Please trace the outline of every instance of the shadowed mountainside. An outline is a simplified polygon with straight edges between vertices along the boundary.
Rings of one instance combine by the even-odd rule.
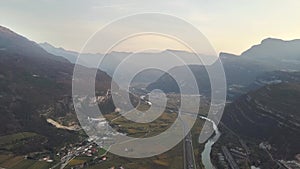
[[[71,132],[56,129],[47,123],[44,114],[48,113],[41,111],[51,105],[55,107],[60,100],[71,96],[72,92],[72,77],[74,65],[65,59],[48,53],[37,44],[19,35],[4,27],[0,27],[0,110],[1,114],[0,123],[0,135],[3,135],[26,131],[33,132],[46,137],[49,145],[60,144],[67,140],[71,140],[76,136]],[[96,81],[96,91],[105,93],[110,88],[111,82],[111,78],[104,72],[98,70]],[[82,73],[86,73],[93,70],[81,66]],[[83,77],[82,81],[85,82],[91,77]],[[58,115],[63,116],[64,114]]]
[[[280,158],[286,158],[282,155],[288,155],[287,158],[292,158],[299,153],[300,131],[300,116],[299,111],[300,107],[298,103],[300,99],[300,75],[299,71],[294,73],[285,73],[287,77],[293,77],[294,81],[287,82],[287,81],[275,84],[266,85],[241,97],[226,107],[222,120],[225,125],[239,134],[255,140],[267,141],[276,147],[276,152],[273,153]]]

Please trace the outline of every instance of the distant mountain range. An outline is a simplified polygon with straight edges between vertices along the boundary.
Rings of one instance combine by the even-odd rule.
[[[228,98],[231,99],[235,98],[240,95],[247,92],[248,86],[255,82],[256,78],[268,72],[277,71],[300,71],[300,40],[286,41],[281,40],[277,39],[273,39],[269,38],[262,41],[261,44],[252,47],[239,56],[234,55],[225,53],[220,53],[220,58],[223,64],[224,69],[226,76],[228,89],[233,89],[228,91]],[[148,90],[152,90],[156,88],[162,89],[163,91],[170,92],[179,92],[177,86],[171,83],[175,83],[172,79],[168,73],[162,76],[155,82],[151,84],[147,87]],[[199,91],[210,91],[210,85],[206,70],[204,66],[198,65],[193,65],[192,71],[196,78],[199,85]],[[180,75],[182,67],[176,67],[168,71]],[[175,86],[172,88],[167,86]]]
[[[115,76],[114,79],[120,85],[128,78],[132,75],[141,72],[132,80],[133,85],[146,84],[153,83],[166,72],[176,66],[180,66],[184,65],[179,59],[182,59],[188,64],[194,64],[199,62],[199,58],[194,54],[189,52],[177,50],[168,50],[157,52],[141,52],[137,53],[127,52],[111,52],[107,54],[101,54],[79,53],[73,51],[69,51],[62,48],[57,48],[47,43],[41,43],[40,46],[50,53],[63,57],[69,60],[70,62],[79,64],[87,67],[98,68],[108,73],[111,77]],[[201,56],[208,58],[213,58],[209,56],[203,55]],[[115,72],[119,68],[119,75]],[[77,60],[79,55],[81,59]],[[176,60],[176,56],[180,58]],[[100,60],[102,61],[99,67]],[[155,68],[161,68],[159,70]]]
[[[63,57],[72,63],[76,63],[77,58],[78,54],[77,52],[69,51],[66,50],[62,48],[57,48],[46,42],[44,43],[40,43],[39,46],[41,47],[49,53],[53,54],[54,55]]]
[[[233,62],[246,65],[246,64],[250,64],[254,66],[258,66],[260,65],[265,67],[265,69],[293,70],[297,70],[300,63],[299,55],[300,49],[299,50],[300,40],[296,40],[286,41],[279,39],[272,38],[268,38],[263,40],[260,44],[252,46],[252,47],[244,52],[239,56],[227,53],[220,53],[220,57],[223,62],[225,66]],[[55,47],[50,44],[45,42],[46,43],[40,43],[39,45],[48,52],[55,55],[64,57],[72,63],[75,63],[79,54],[78,52],[71,51],[60,48]],[[193,54],[185,51],[169,50],[155,53],[139,53],[139,57],[143,57],[143,55],[147,55],[147,57],[152,57],[154,58],[158,56],[162,59],[166,56],[169,51],[181,57],[188,57]],[[107,54],[111,61],[114,60],[118,61],[123,60],[126,56],[134,54],[133,53],[123,52],[114,52]],[[99,61],[104,55],[104,54],[97,53],[99,54],[81,53],[83,60],[92,60],[91,62]],[[97,64],[95,65],[84,65],[88,67],[97,66]],[[115,67],[117,65],[112,64],[111,67]],[[193,65],[192,60],[189,64]],[[79,63],[80,64],[88,64],[86,63]],[[177,67],[179,65],[173,64]]]
[[[258,77],[268,72],[277,71],[300,71],[300,40],[283,41],[279,39],[269,38],[263,40],[260,44],[252,46],[252,47],[244,52],[239,56],[226,53],[220,53],[220,58],[223,64],[224,70],[226,75],[228,88],[228,98],[233,99],[249,91],[249,85],[252,85]],[[152,63],[146,59],[153,58],[153,60],[161,58],[161,63],[169,63],[175,66],[165,66],[166,73],[152,69],[152,70],[143,71],[134,81],[136,84],[143,83],[148,84],[147,89],[150,91],[157,88],[167,92],[179,92],[179,87],[169,73],[175,74],[182,79],[187,79],[186,75],[182,73],[184,68],[169,59],[171,53],[183,58],[192,58],[192,53],[182,51],[168,50],[163,52],[153,53],[139,53],[136,57],[141,59],[135,63],[133,62],[127,62],[126,70],[123,71],[121,75],[115,77],[121,83],[130,74],[134,74],[137,67],[148,67],[147,63]],[[204,66],[200,65],[194,65],[192,59],[191,60],[190,67],[195,76],[199,86],[199,90],[202,94],[209,95],[210,91],[210,84],[207,72]],[[101,67],[102,70],[113,76],[115,70],[125,57],[133,53],[113,52],[108,54]],[[57,48],[47,43],[41,44],[41,46],[50,53],[61,56],[69,60],[70,62],[75,63],[79,53],[71,51],[68,51],[62,48]],[[93,64],[105,55],[101,54],[82,54],[82,60],[80,64],[90,67],[92,65],[87,64],[91,59]],[[187,81],[184,85],[189,85]]]
[[[99,54],[84,53],[80,53],[72,51],[69,51],[62,48],[57,48],[48,43],[40,43],[39,45],[48,52],[55,55],[64,57],[64,58],[68,60],[72,63],[81,65],[92,68],[98,68],[104,71],[110,75],[112,77],[114,74],[119,64],[123,63],[122,62],[127,56],[132,54],[133,53],[119,52],[112,52],[106,55],[98,53]],[[122,80],[129,74],[133,74],[138,67],[142,67],[142,65],[138,65],[138,62],[136,63],[132,61],[128,61],[130,62],[126,62],[126,70],[122,69],[121,74],[115,77],[115,81],[117,79],[119,84],[122,84]],[[151,71],[147,70],[145,70],[138,76],[137,76],[133,82],[141,83],[145,83],[149,82],[149,79],[152,79],[163,74],[163,73],[156,70]],[[147,55],[146,53],[145,55],[141,54],[144,58],[149,56],[144,56]],[[80,59],[78,59],[79,54],[80,55]],[[100,65],[100,61],[102,61],[101,63]]]

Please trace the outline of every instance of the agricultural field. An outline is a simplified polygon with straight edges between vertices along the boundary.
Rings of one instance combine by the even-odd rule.
[[[24,156],[20,156],[6,155],[0,155],[0,167],[8,169],[47,169],[50,167],[50,163],[44,162],[45,161],[40,161],[25,159]]]

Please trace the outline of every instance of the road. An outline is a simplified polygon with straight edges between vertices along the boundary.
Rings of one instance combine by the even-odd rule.
[[[188,133],[183,141],[183,147],[184,165],[184,169],[196,169],[196,165],[194,155],[194,153],[192,141],[192,136],[190,131],[188,131],[188,128],[186,123],[179,117],[179,120],[182,122],[183,126],[183,134]]]
[[[91,145],[92,144],[94,143],[88,143],[88,144],[82,147],[80,148],[82,149],[76,150],[73,152],[72,152],[61,158],[61,161],[50,168],[50,169],[54,169],[59,167],[60,165],[60,169],[62,169],[66,167],[70,161],[71,161],[79,155],[77,154],[79,154],[84,151],[84,149]]]
[[[232,169],[239,169],[239,168],[235,161],[230,152],[226,146],[222,146],[221,148],[222,148],[223,153],[225,156],[225,157],[231,168]]]
[[[189,132],[185,138],[184,143],[184,169],[196,169],[196,165],[194,156],[194,152],[192,142],[192,136],[190,132]]]

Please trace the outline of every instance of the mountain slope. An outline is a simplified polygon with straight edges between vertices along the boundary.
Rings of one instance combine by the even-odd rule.
[[[31,41],[24,37],[19,35],[8,29],[4,27],[0,26],[0,38],[1,36],[0,43],[0,49],[1,53],[4,53],[14,55],[22,55],[33,58],[38,59],[49,59],[62,62],[68,62],[67,60],[61,57],[49,54],[46,51],[39,47],[39,45],[32,41]]]
[[[65,59],[48,53],[35,43],[3,27],[0,27],[0,111],[1,115],[0,122],[0,136],[3,135],[26,131],[37,133],[49,139],[48,142],[49,145],[61,144],[67,140],[72,140],[74,137],[73,133],[58,130],[47,123],[44,114],[46,115],[45,108],[50,107],[55,107],[60,100],[71,96],[72,82],[72,76],[74,65]],[[111,79],[105,72],[98,71],[96,83],[97,87],[97,91],[101,91],[105,92],[110,87]],[[92,70],[81,66],[84,73]],[[87,81],[90,77],[85,77],[82,81]],[[65,116],[63,114],[58,116]]]
[[[282,155],[287,155],[288,159],[299,153],[300,148],[299,144],[300,140],[300,115],[299,111],[300,107],[298,103],[300,99],[300,81],[297,82],[293,82],[274,84],[268,85],[242,96],[230,105],[226,107],[222,120],[225,125],[240,135],[256,140],[267,141],[273,145],[276,149],[275,156],[279,158],[287,158]],[[300,78],[299,73],[295,74],[295,77]]]
[[[72,51],[68,51],[62,48],[57,48],[48,43],[44,42],[46,43],[40,43],[39,46],[41,47],[49,53],[54,54],[54,55],[63,57],[72,63],[76,63],[77,57],[78,57],[78,53]]]
[[[186,76],[186,68],[184,67],[178,66],[180,67],[175,67],[171,69],[167,72],[170,72],[163,75],[155,82],[149,85],[148,85],[146,89],[150,91],[154,89],[160,89],[165,92],[169,93],[170,92],[179,92],[179,85],[186,85],[187,88],[189,88],[190,83],[188,82],[190,78]],[[189,67],[194,75],[196,80],[199,87],[199,92],[209,95],[210,91],[210,84],[207,71],[206,70],[204,66],[192,65],[187,66]],[[182,79],[184,81],[178,85],[175,80],[170,74],[175,75],[178,79]]]

